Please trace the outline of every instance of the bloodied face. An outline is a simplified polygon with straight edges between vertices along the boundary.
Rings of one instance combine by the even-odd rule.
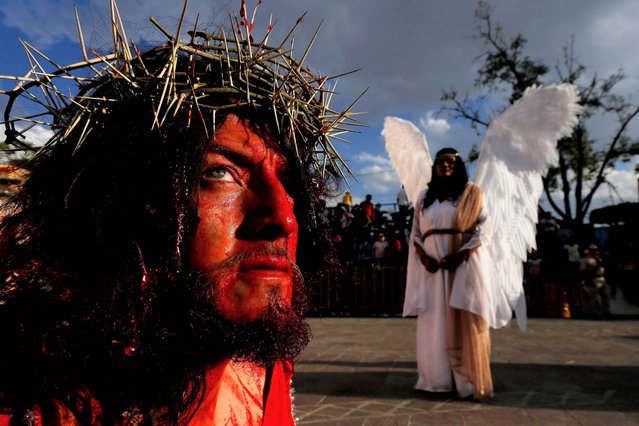
[[[191,248],[190,262],[193,269],[200,270],[211,287],[212,303],[221,316],[234,322],[246,322],[258,319],[270,308],[289,308],[291,304],[295,272],[295,257],[298,235],[298,225],[293,211],[294,201],[286,191],[287,163],[283,156],[268,139],[256,133],[249,123],[233,115],[227,118],[209,143],[203,166],[197,203],[200,219]]]

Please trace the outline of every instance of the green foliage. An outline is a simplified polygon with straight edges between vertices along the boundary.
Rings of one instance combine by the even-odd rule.
[[[626,130],[631,121],[639,114],[639,105],[630,103],[627,97],[617,93],[615,88],[626,77],[621,70],[602,78],[595,73],[588,77],[586,66],[579,62],[573,50],[574,38],[563,49],[563,63],[555,67],[556,78],[549,78],[550,68],[540,59],[534,59],[525,54],[527,39],[520,33],[509,39],[505,35],[502,26],[492,21],[493,9],[486,1],[479,0],[474,16],[477,22],[476,36],[483,44],[484,51],[474,59],[483,61],[475,80],[475,88],[481,94],[471,96],[467,93],[462,99],[454,88],[444,90],[441,99],[445,105],[442,109],[457,119],[465,119],[478,132],[490,122],[489,117],[483,117],[478,106],[491,92],[504,91],[510,94],[509,103],[513,103],[522,96],[526,88],[532,85],[557,82],[577,84],[583,109],[580,119],[571,136],[558,141],[559,166],[550,170],[545,179],[544,184],[548,200],[556,214],[560,216],[566,225],[578,227],[583,224],[590,208],[593,196],[603,183],[615,186],[605,178],[617,161],[629,161],[632,155],[639,154],[639,141],[630,139],[626,134]],[[618,124],[616,130],[605,140],[596,140],[590,137],[587,126],[590,119],[603,115],[611,115]],[[562,201],[556,201],[552,194],[559,189]]]
[[[476,59],[483,58],[483,65],[478,71],[478,75],[475,81],[475,87],[486,87],[494,89],[504,85],[508,86],[511,91],[510,104],[522,96],[527,87],[541,84],[540,77],[548,73],[549,68],[539,60],[532,59],[524,54],[523,50],[528,40],[520,34],[516,35],[512,40],[507,40],[503,33],[503,29],[500,24],[494,25],[491,18],[493,8],[481,0],[475,12],[475,19],[481,23],[477,28],[478,36],[484,42],[484,46],[487,50]]]

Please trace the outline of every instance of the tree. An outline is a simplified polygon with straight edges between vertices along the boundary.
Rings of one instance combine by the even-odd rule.
[[[579,89],[583,111],[571,136],[558,141],[559,163],[557,167],[550,169],[544,180],[544,188],[549,204],[567,227],[578,229],[583,225],[595,193],[605,184],[615,187],[606,177],[618,161],[629,161],[631,156],[639,151],[639,142],[627,137],[627,128],[639,113],[639,105],[630,103],[627,97],[617,94],[614,90],[616,85],[625,78],[622,69],[602,79],[595,73],[587,77],[587,69],[574,55],[574,37],[563,49],[563,62],[555,67],[555,78],[549,78],[550,69],[542,60],[529,58],[524,51],[527,41],[521,33],[511,39],[507,38],[501,25],[492,21],[493,8],[486,1],[480,0],[475,12],[477,38],[483,42],[484,52],[474,59],[483,61],[473,86],[479,93],[472,97],[468,94],[461,98],[455,89],[444,90],[441,99],[446,105],[441,109],[450,113],[453,117],[467,120],[476,131],[488,125],[489,121],[481,108],[490,95],[502,90],[510,95],[507,103],[511,104],[522,96],[526,88],[534,84],[561,82],[576,84]],[[588,121],[600,114],[611,115],[617,123],[615,131],[605,140],[594,140],[589,136]],[[472,156],[477,156],[477,150],[474,146]]]

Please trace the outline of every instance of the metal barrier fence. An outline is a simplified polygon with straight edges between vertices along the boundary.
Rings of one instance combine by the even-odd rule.
[[[377,268],[369,266],[344,266],[340,272],[330,274],[322,282],[312,300],[313,313],[324,315],[365,315],[369,316],[384,315],[401,315],[406,281],[406,266],[384,266]]]
[[[361,316],[398,316],[402,313],[406,279],[406,266],[387,266],[376,268],[369,266],[344,266],[340,271],[330,274],[321,282],[312,298],[310,315]],[[570,308],[579,312],[580,305],[578,296],[575,292],[575,283],[562,274],[557,280],[542,276],[538,281],[529,280],[524,284],[528,308],[528,316],[533,317],[570,317]]]

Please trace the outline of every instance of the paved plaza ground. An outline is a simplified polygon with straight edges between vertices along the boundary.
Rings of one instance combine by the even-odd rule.
[[[296,416],[300,425],[604,425],[639,425],[639,319],[635,317],[603,320],[563,319],[529,319],[528,331],[522,333],[514,326],[492,331],[492,369],[495,391],[495,398],[486,404],[459,400],[449,395],[440,396],[412,389],[416,381],[415,340],[415,318],[310,318],[314,338],[298,362],[294,379]]]

